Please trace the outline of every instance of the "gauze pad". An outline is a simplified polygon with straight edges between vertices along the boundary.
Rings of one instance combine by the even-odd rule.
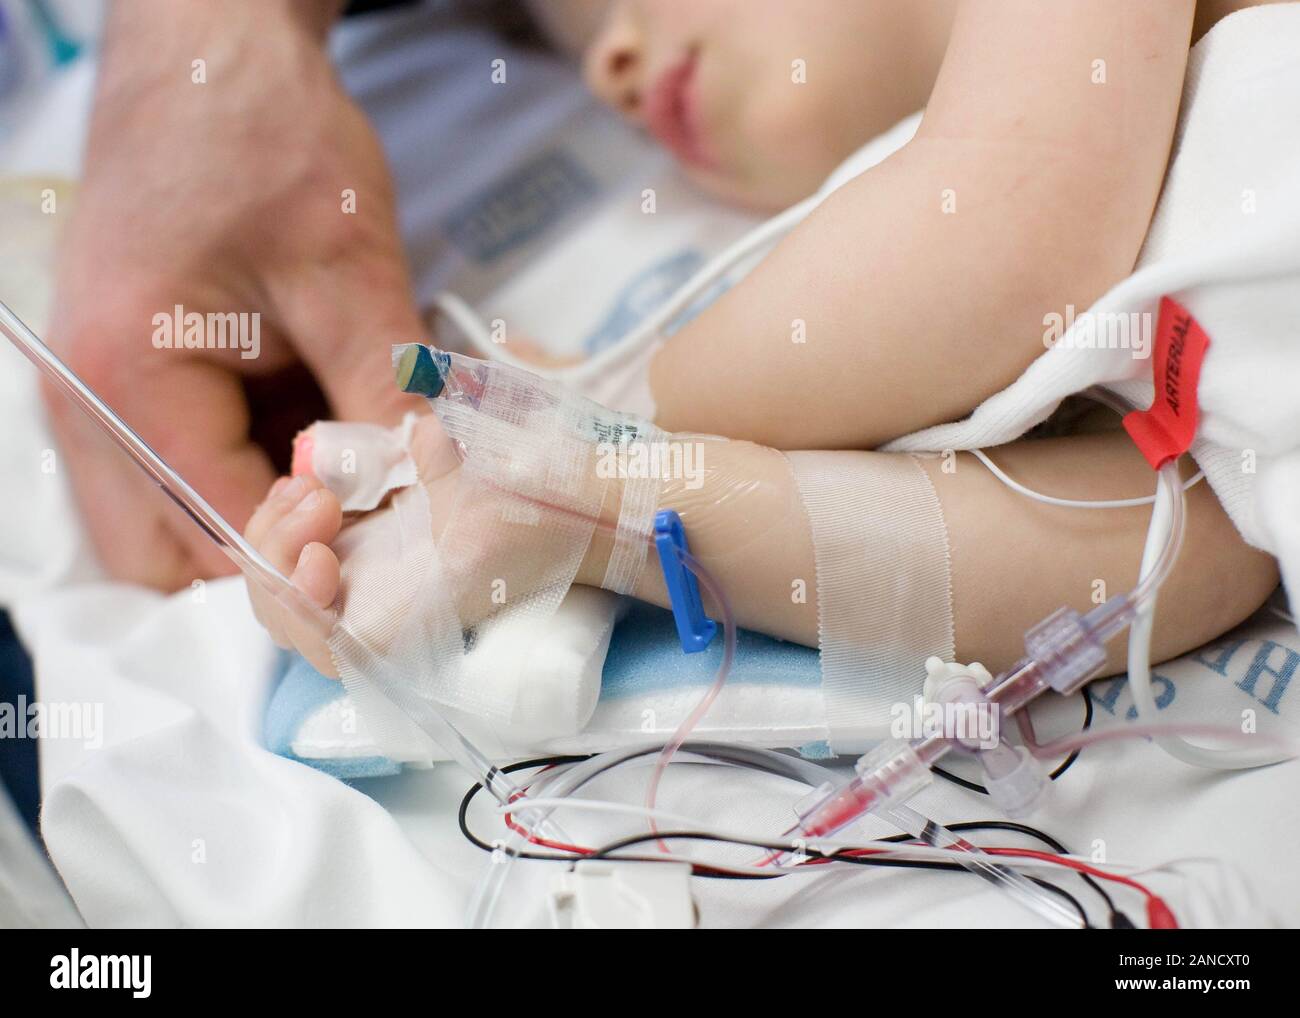
[[[379,504],[389,492],[415,483],[416,473],[409,451],[411,433],[417,419],[416,414],[408,413],[398,428],[388,428],[372,423],[321,421],[299,433],[294,442],[292,472],[295,476],[308,474],[316,477],[339,498],[342,509],[346,512],[371,510]]]

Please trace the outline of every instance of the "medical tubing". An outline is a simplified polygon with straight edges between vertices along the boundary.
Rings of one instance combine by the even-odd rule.
[[[527,845],[529,838],[527,822],[510,828],[508,839],[493,853],[491,863],[476,888],[469,910],[469,924],[471,928],[488,928],[513,865]],[[624,748],[603,753],[576,764],[546,783],[546,799],[566,799],[596,777],[632,759],[663,751],[658,743]],[[760,768],[796,780],[808,782],[808,778],[798,775],[798,769],[810,773],[821,770],[809,761],[796,760],[768,750],[709,743],[688,743],[684,748],[691,752],[727,759],[744,755],[753,760],[766,760],[780,770],[767,767]],[[539,809],[538,812],[549,818],[554,809]],[[819,782],[826,778],[813,778]]]
[[[1195,736],[1241,740],[1260,739],[1275,746],[1285,745],[1281,740],[1249,735],[1233,727],[1202,724],[1163,723],[1147,724],[1139,723],[1070,734],[1049,742],[1025,747],[1038,759],[1053,760],[1062,755],[1103,743],[1129,739],[1160,740],[1173,737]]]
[[[705,741],[686,741],[678,748],[678,757],[701,758],[778,776],[811,788],[828,785],[837,778],[833,771],[805,758],[764,748]],[[541,774],[528,785],[530,794],[544,786],[547,806],[538,810],[548,814],[588,783],[631,760],[663,751],[654,744],[607,752],[569,766],[566,770]],[[996,883],[1034,911],[1054,921],[1062,922],[1053,901],[1037,887],[1025,887],[1015,873],[991,861],[989,856],[977,846],[965,842],[946,827],[921,817],[932,837],[947,844],[963,841],[962,851],[953,853],[955,860]],[[488,928],[511,867],[528,842],[528,836],[518,825],[510,828],[510,839],[494,853],[493,860],[479,884],[471,906],[470,925],[475,928]],[[1033,899],[1048,900],[1051,915]],[[921,816],[909,807],[908,812],[914,817]],[[1069,918],[1068,925],[1078,925]]]
[[[313,603],[260,553],[57,356],[35,334],[7,305],[0,301],[0,331],[71,400],[93,419],[150,477],[154,483],[202,529],[247,577],[326,640],[333,631],[361,649],[354,635],[338,625],[333,613]],[[434,708],[400,684],[388,680],[378,659],[372,681],[386,697],[402,708],[423,731],[503,803],[513,794],[513,783],[504,777],[478,748]]]
[[[695,558],[679,548],[678,555],[719,607],[724,634],[724,646],[722,660],[710,689],[661,749],[647,789],[646,805],[653,810],[659,783],[668,764],[711,705],[725,683],[734,659],[736,640],[736,624],[730,603],[720,585]],[[531,823],[526,819],[517,827],[512,827],[509,839],[495,853],[486,877],[481,881],[471,902],[469,923],[472,928],[486,928],[505,882],[510,867],[530,838],[540,832],[530,829],[539,824],[547,824],[552,810],[539,810]],[[584,777],[572,786],[572,770],[548,785],[548,798],[564,798],[588,779]],[[615,766],[625,760],[649,752],[642,747],[626,751],[615,751],[592,760],[610,760],[609,766]],[[517,797],[526,802],[527,794],[520,790]],[[593,761],[574,767],[586,769]],[[602,771],[598,763],[592,776]]]
[[[1160,554],[1149,570],[1141,569],[1138,585],[1125,597],[1132,609],[1124,613],[1123,624],[1129,623],[1167,577],[1180,551],[1185,529],[1185,492],[1203,476],[1200,472],[1185,483],[1181,479],[1175,459],[1164,463],[1157,472],[1157,490],[1153,500],[1152,521],[1144,554],[1144,567],[1148,555],[1157,547]],[[1092,386],[1080,394],[1104,405],[1123,417],[1133,411],[1134,407],[1121,397],[1101,386]],[[1047,498],[1017,484],[983,455],[980,460],[1004,483],[1030,497],[1042,500]],[[1153,543],[1153,534],[1163,530],[1167,513],[1168,529],[1166,539]],[[1124,627],[1114,628],[1111,622],[1107,638]],[[1128,500],[1115,500],[1116,507]],[[1162,490],[1167,504],[1161,505]],[[1156,526],[1157,519],[1162,521],[1161,527]]]
[[[527,845],[530,825],[526,818],[523,823],[509,828],[510,833],[505,841],[493,852],[490,863],[475,890],[468,912],[468,926],[475,929],[485,929],[489,927],[503,888],[513,865]],[[561,799],[567,797],[585,782],[588,772],[600,773],[605,767],[604,761],[609,761],[611,766],[647,752],[644,747],[632,747],[599,755],[566,771],[547,785],[547,799]],[[542,818],[548,818],[553,810],[541,809]]]
[[[1086,922],[1022,873],[994,862],[984,850],[947,828],[931,820],[904,803],[897,803],[885,811],[887,817],[901,829],[924,843],[952,851],[960,864],[1006,893],[1035,914],[1061,928],[1082,928]]]
[[[1185,496],[1176,460],[1169,460],[1158,471],[1158,495],[1164,493],[1164,502],[1158,497],[1154,507],[1150,533],[1167,532],[1167,538],[1154,544],[1160,549],[1153,562],[1147,563],[1151,543],[1149,539],[1148,549],[1144,551],[1143,563],[1138,584],[1128,596],[1136,611],[1141,612],[1149,601],[1154,601],[1156,591],[1171,573],[1184,539],[1186,522]]]
[[[1024,495],[1050,504],[1111,509],[1153,501],[1153,511],[1138,584],[1122,603],[1116,601],[1106,620],[1107,630],[1126,621],[1131,625],[1127,666],[1128,681],[1138,714],[1147,724],[1141,727],[1166,752],[1188,765],[1216,769],[1243,769],[1268,766],[1294,758],[1298,754],[1289,749],[1255,747],[1250,750],[1200,747],[1190,742],[1182,735],[1203,733],[1212,736],[1246,736],[1232,729],[1216,729],[1210,726],[1162,726],[1150,724],[1157,711],[1151,686],[1150,647],[1157,590],[1170,573],[1177,558],[1185,532],[1186,502],[1184,492],[1205,477],[1202,471],[1183,483],[1174,460],[1165,463],[1158,472],[1157,492],[1152,498],[1092,502],[1058,499],[1028,489],[1005,474],[980,449],[972,452],[1001,482]],[[1048,746],[1029,747],[1034,754],[1049,757],[1068,749],[1072,751],[1114,736],[1111,732],[1061,740]],[[1095,386],[1084,394],[1125,415],[1133,409],[1115,394]]]
[[[1140,720],[1149,726],[1158,713],[1151,684],[1150,653],[1159,572],[1167,567],[1167,554],[1156,555],[1155,549],[1163,544],[1166,553],[1173,541],[1182,538],[1181,499],[1171,500],[1169,510],[1153,512],[1142,564],[1140,585],[1149,585],[1151,592],[1140,607],[1130,635],[1128,650],[1128,680],[1131,693]],[[1277,764],[1296,757],[1295,751],[1257,747],[1250,749],[1212,748],[1195,745],[1174,732],[1156,736],[1157,745],[1174,758],[1192,766],[1223,770],[1249,769]],[[1173,469],[1170,463],[1161,472]]]
[[[697,559],[685,550],[678,549],[679,558],[695,577],[706,594],[712,598],[720,611],[723,630],[723,654],[714,680],[705,694],[679,726],[656,760],[647,788],[645,804],[650,810],[655,808],[657,794],[662,777],[673,757],[705,715],[720,693],[730,673],[734,661],[737,639],[735,616],[729,601],[721,586]],[[650,823],[651,831],[656,830],[652,817]]]
[[[463,299],[452,293],[440,293],[434,303],[462,332],[479,353],[488,359],[522,368],[543,377],[575,384],[599,375],[629,358],[648,343],[653,341],[672,320],[684,311],[720,278],[765,245],[774,242],[801,222],[820,203],[820,196],[813,196],[802,201],[755,228],[708,262],[664,303],[617,342],[578,364],[552,369],[546,369],[519,359],[504,349],[503,344],[494,342],[482,321]]]
[[[183,511],[230,557],[243,573],[276,598],[296,589],[182,477],[168,464],[88,386],[4,303],[0,301],[0,331],[68,398],[99,424],[173,502]],[[298,596],[303,605],[300,614],[314,626],[319,625],[323,611]]]
[[[1076,929],[1080,924],[1074,914],[1064,908],[1048,893],[1018,872],[993,862],[984,850],[960,837],[943,825],[924,816],[905,803],[896,803],[887,811],[887,818],[901,830],[929,845],[955,850],[958,863],[992,883],[1037,915],[1059,926]],[[803,766],[794,771],[800,781],[810,788],[826,787],[835,780],[835,775],[827,769],[802,758],[776,754],[776,758],[796,761]],[[770,857],[759,863],[765,867],[771,863]],[[755,767],[771,771],[770,767]]]
[[[1130,594],[1116,596],[1082,616],[1068,607],[1059,609],[1026,632],[1026,656],[995,678],[983,692],[988,703],[997,704],[1003,717],[1012,715],[1049,688],[1064,694],[1078,690],[1105,662],[1105,642],[1123,630],[1137,615],[1139,606],[1154,604],[1154,592],[1169,575],[1181,545],[1185,520],[1183,491],[1175,461],[1162,466],[1158,478],[1158,497],[1153,510],[1153,526],[1147,547],[1152,557]],[[788,832],[810,837],[825,837],[847,826],[869,811],[904,801],[927,782],[929,768],[957,744],[946,735],[935,733],[913,742],[888,741],[859,760],[855,777],[818,795],[808,807],[797,811],[798,821]],[[1153,540],[1159,533],[1165,540]]]
[[[1048,495],[1029,488],[1008,475],[981,449],[971,449],[971,454],[985,466],[995,478],[1015,492],[1045,504],[1069,508],[1112,509],[1134,508],[1154,504],[1158,494],[1122,499],[1090,500],[1069,499]],[[1204,480],[1204,471],[1199,471],[1182,484],[1185,491]]]
[[[904,807],[895,807],[889,811],[904,834],[864,841],[819,840],[815,847],[805,846],[808,851],[827,856],[826,862],[836,861],[829,854],[861,855],[866,854],[897,855],[920,859],[951,859],[954,847],[965,851],[977,850],[988,853],[993,850],[970,844],[956,845],[956,831],[970,825],[982,827],[984,822],[970,822],[946,827],[906,807],[918,820],[906,819],[900,812]],[[700,835],[701,840],[713,839],[776,848],[770,836],[715,827],[699,819],[662,810],[651,811],[625,802],[582,798],[549,799],[538,788],[548,777],[554,778],[585,757],[571,758],[561,765],[547,765],[543,762],[524,761],[506,768],[543,766],[525,786],[537,807],[569,808],[588,813],[625,814],[642,817],[651,812],[660,821],[683,825],[664,833],[664,838],[682,837],[682,832]],[[678,759],[684,762],[733,764],[766,773],[790,777],[807,787],[831,773],[815,764],[813,776],[791,775],[785,770],[757,762],[742,761],[699,751],[700,743],[690,743],[679,752]],[[529,853],[528,860],[574,861],[572,852],[587,853],[583,858],[617,858],[612,847],[588,848],[573,846],[564,853],[545,856]],[[1057,855],[1041,861],[1053,865],[1057,858],[1075,858],[1058,845],[1050,844]],[[474,785],[462,799],[462,814],[482,786]],[[498,805],[493,812],[498,817],[509,817],[510,807]],[[490,851],[491,846],[467,833],[473,843]],[[779,759],[799,761],[803,758],[777,753]],[[632,857],[631,861],[656,861],[655,857]],[[656,836],[648,835],[632,839],[639,844]],[[658,746],[645,749],[645,755],[658,753]],[[1006,822],[1005,829],[1018,829],[1021,825]],[[899,848],[905,841],[916,841],[920,844]],[[716,864],[690,860],[708,868]],[[748,748],[743,746],[726,746],[742,752]]]

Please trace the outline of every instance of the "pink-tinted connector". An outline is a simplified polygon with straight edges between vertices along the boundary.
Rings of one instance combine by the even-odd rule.
[[[1126,627],[1137,612],[1134,599],[1120,595],[1082,615],[1070,608],[1060,608],[1026,633],[1026,657],[991,681],[983,691],[984,698],[1007,718],[1050,688],[1065,695],[1078,689],[1105,664],[1105,642]],[[858,760],[854,777],[837,788],[826,784],[812,793],[796,807],[798,822],[789,833],[806,838],[823,838],[837,832],[869,812],[905,801],[930,779],[929,768],[959,743],[954,739],[937,735],[910,742],[888,741]],[[1017,795],[1027,798],[1027,789],[1017,789]]]
[[[823,838],[831,836],[870,811],[905,802],[932,779],[926,747],[928,740],[916,745],[902,741],[888,741],[857,760],[855,777],[836,789],[828,783],[815,790],[796,807],[798,822],[794,830],[805,838]]]

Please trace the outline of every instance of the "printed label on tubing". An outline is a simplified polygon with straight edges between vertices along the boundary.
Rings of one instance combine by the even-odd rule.
[[[1130,413],[1123,419],[1124,426],[1152,468],[1157,470],[1165,463],[1187,452],[1195,436],[1198,419],[1197,390],[1202,363],[1209,344],[1208,336],[1188,311],[1170,297],[1162,297],[1160,304],[1153,364],[1153,383],[1156,395],[1149,409]]]

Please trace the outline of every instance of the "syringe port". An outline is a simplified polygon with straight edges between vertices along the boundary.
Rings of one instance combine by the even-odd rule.
[[[1042,678],[1052,689],[1063,694],[1072,693],[1101,668],[1106,659],[1105,647],[1095,632],[1078,612],[1068,607],[1061,607],[1025,633],[1025,645],[1027,653],[1039,667]]]
[[[862,784],[873,792],[872,810],[878,810],[905,802],[934,778],[927,764],[923,763],[910,743],[890,739],[862,756],[855,764],[855,769]]]
[[[798,820],[796,828],[803,836],[813,838],[829,837],[870,812],[906,801],[932,779],[932,774],[909,743],[890,739],[859,759],[855,766],[856,776],[837,786],[825,783],[800,801],[796,809]]]

